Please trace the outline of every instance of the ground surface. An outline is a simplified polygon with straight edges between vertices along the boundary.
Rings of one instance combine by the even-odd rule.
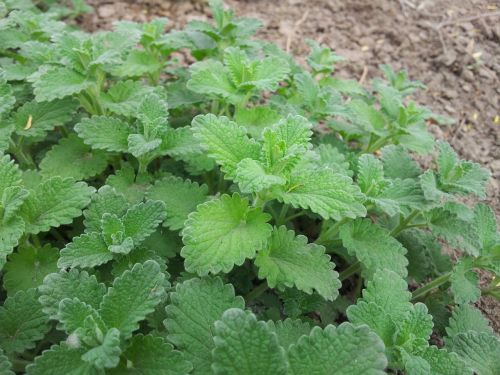
[[[435,112],[453,117],[457,121],[455,126],[432,129],[436,136],[450,142],[462,157],[481,163],[492,171],[493,178],[488,193],[488,203],[494,207],[496,214],[500,218],[500,1],[487,0],[247,0],[226,0],[227,4],[236,10],[237,14],[261,19],[265,24],[259,36],[277,43],[300,59],[307,55],[306,37],[323,42],[348,59],[350,63],[338,65],[338,75],[366,80],[379,75],[378,64],[387,63],[398,69],[406,68],[413,79],[420,79],[429,89],[416,96],[416,101],[429,107]],[[84,16],[80,21],[87,30],[109,29],[113,21],[119,19],[145,21],[158,16],[167,16],[175,27],[180,27],[190,20],[209,18],[209,11],[204,1],[174,0],[107,0],[87,0],[96,9],[95,13]],[[496,330],[500,333],[500,303],[490,298],[482,298],[478,305],[490,319]]]

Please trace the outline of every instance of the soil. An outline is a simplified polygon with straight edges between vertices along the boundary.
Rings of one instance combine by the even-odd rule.
[[[500,1],[488,0],[247,0],[226,0],[226,4],[235,10],[237,14],[260,19],[265,24],[258,36],[275,42],[303,61],[308,52],[305,40],[309,38],[324,43],[349,60],[338,65],[336,74],[342,77],[370,79],[380,75],[378,65],[383,63],[408,70],[411,78],[421,80],[428,89],[416,95],[416,102],[427,106],[435,112],[454,118],[457,122],[452,126],[441,127],[430,125],[436,137],[449,141],[462,158],[471,159],[490,169],[493,177],[488,190],[487,202],[494,207],[496,215],[500,218]],[[88,30],[109,29],[117,19],[143,21],[160,16],[169,18],[173,27],[179,28],[192,19],[207,19],[211,15],[205,1],[187,0],[108,0],[87,0],[97,11],[84,16],[78,21]],[[500,302],[488,297],[483,297],[477,305],[489,317],[496,331],[500,333]]]

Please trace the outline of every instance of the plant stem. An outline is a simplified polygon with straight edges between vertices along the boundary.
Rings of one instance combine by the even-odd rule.
[[[358,261],[357,261],[352,264],[346,269],[339,274],[339,277],[340,281],[344,281],[345,280],[356,273],[359,273],[357,272],[361,271],[361,263]]]
[[[285,204],[284,204],[281,209],[280,213],[276,221],[276,225],[279,226],[285,224],[286,222],[285,218],[288,212],[289,206]]]
[[[429,292],[434,289],[444,284],[449,280],[451,276],[451,272],[449,272],[442,275],[431,281],[425,285],[419,288],[412,293],[412,301],[416,300],[424,296]]]
[[[256,287],[250,292],[249,292],[245,298],[246,303],[250,302],[259,297],[268,289],[268,286],[266,281],[264,281]]]
[[[330,241],[332,238],[336,233],[340,226],[344,224],[351,219],[348,218],[344,218],[338,221],[330,227],[327,230],[320,234],[319,238],[314,242],[317,244],[324,244]]]
[[[294,219],[302,216],[306,214],[304,211],[303,211],[296,213],[289,216],[284,219],[285,224],[286,223]]]
[[[401,232],[409,227],[408,224],[421,212],[418,210],[413,210],[405,219],[401,220],[400,221],[399,225],[394,228],[391,232],[391,236],[395,237],[396,236]]]

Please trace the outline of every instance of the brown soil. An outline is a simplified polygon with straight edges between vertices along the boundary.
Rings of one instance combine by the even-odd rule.
[[[265,24],[259,36],[273,41],[286,48],[300,60],[309,52],[304,39],[309,38],[325,43],[350,62],[338,65],[338,75],[357,79],[365,75],[367,80],[379,75],[378,64],[387,63],[397,69],[406,68],[413,79],[419,79],[429,88],[416,96],[416,101],[427,106],[437,113],[447,115],[457,120],[455,126],[445,127],[432,126],[435,135],[450,142],[463,158],[471,159],[489,168],[493,176],[488,192],[488,203],[494,207],[496,214],[500,216],[500,0],[275,0],[226,0],[226,4],[233,8],[238,14],[261,19]],[[96,9],[96,13],[84,16],[81,22],[88,30],[109,29],[113,21],[119,19],[145,21],[158,16],[167,16],[175,27],[180,27],[192,19],[207,19],[210,13],[203,0],[159,0],[119,1],[87,0]],[[500,303],[490,298],[482,298],[478,305],[490,319],[497,332],[500,332]]]

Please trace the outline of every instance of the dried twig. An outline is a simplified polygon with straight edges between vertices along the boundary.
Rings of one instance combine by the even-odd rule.
[[[364,82],[367,76],[368,71],[368,67],[365,65],[363,69],[362,75],[361,76],[358,82],[361,86]]]
[[[309,10],[306,10],[306,11],[300,19],[295,23],[293,28],[289,34],[288,35],[286,43],[286,52],[289,53],[290,51],[291,46],[293,38],[301,25],[305,22],[309,14]]]

